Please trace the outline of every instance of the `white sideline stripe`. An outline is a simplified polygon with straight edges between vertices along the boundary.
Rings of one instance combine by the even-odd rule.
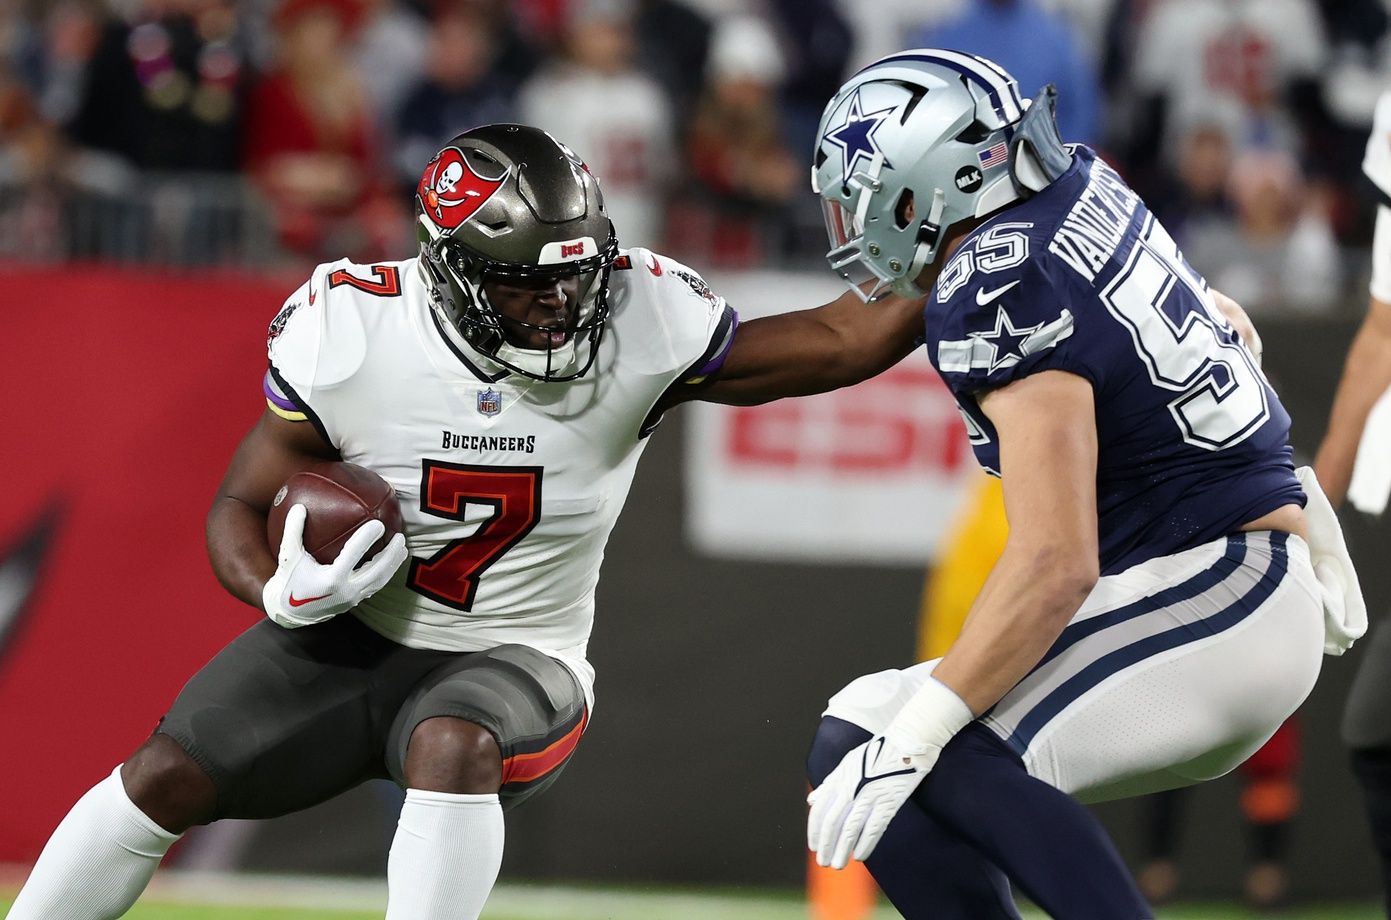
[[[149,900],[170,903],[248,907],[316,908],[326,910],[384,910],[387,901],[385,882],[374,879],[327,876],[323,877],[161,870],[153,879],[146,896]]]
[[[611,891],[549,886],[499,885],[490,897],[483,917],[506,914],[547,915],[568,920],[640,920],[718,917],[722,920],[804,920],[807,908],[796,900],[678,893]],[[306,908],[353,910],[384,910],[387,901],[385,885],[375,880],[185,873],[171,872],[159,874],[148,892],[152,900],[231,906]]]

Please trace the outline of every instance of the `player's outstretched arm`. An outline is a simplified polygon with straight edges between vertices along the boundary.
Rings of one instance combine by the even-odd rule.
[[[736,405],[755,405],[786,397],[808,395],[852,385],[882,372],[909,354],[921,338],[923,329],[923,300],[890,295],[868,305],[850,291],[837,300],[817,308],[768,316],[741,323],[719,374],[705,384],[673,393],[673,403],[693,399]]]
[[[1372,297],[1367,314],[1351,346],[1333,404],[1327,431],[1317,453],[1314,468],[1317,479],[1334,507],[1344,500],[1351,479],[1358,448],[1368,416],[1376,403],[1391,385],[1391,304]]]
[[[995,426],[999,440],[1005,507],[1011,529],[1004,550],[973,605],[960,636],[934,672],[936,678],[956,693],[977,716],[991,707],[1038,663],[1086,598],[1099,576],[1096,495],[1097,444],[1092,386],[1085,378],[1061,371],[1043,371],[981,396],[980,407]]]
[[[340,459],[338,454],[309,423],[288,421],[267,410],[242,440],[232,458],[206,519],[206,537],[210,559],[217,578],[234,597],[262,609],[262,588],[278,569],[274,549],[267,544],[266,518],[275,494],[289,477],[315,461]]]

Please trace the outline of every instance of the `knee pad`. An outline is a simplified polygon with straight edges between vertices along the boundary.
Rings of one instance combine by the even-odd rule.
[[[807,776],[813,787],[819,786],[850,750],[870,739],[871,735],[868,731],[842,719],[827,716],[822,718],[813,739],[806,763]]]

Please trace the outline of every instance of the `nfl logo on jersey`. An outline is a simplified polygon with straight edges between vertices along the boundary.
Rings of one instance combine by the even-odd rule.
[[[491,388],[487,388],[477,394],[477,411],[484,416],[489,417],[498,415],[502,409],[500,392]]]

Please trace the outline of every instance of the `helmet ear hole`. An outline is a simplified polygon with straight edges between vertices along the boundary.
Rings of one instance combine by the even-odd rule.
[[[914,192],[906,187],[901,193],[895,205],[894,210],[895,226],[900,230],[907,228],[911,223],[916,213]]]

